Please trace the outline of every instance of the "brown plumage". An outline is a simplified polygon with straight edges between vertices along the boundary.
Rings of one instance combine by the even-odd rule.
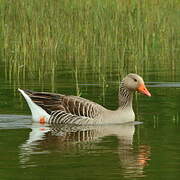
[[[60,94],[51,93],[43,92],[37,92],[29,90],[23,90],[31,99],[34,103],[41,107],[49,114],[50,114],[54,111],[58,111],[58,110],[73,114],[73,115],[89,117],[90,118],[94,118],[100,113],[101,109],[105,109],[102,106],[89,100],[76,96],[68,96]]]
[[[120,85],[119,92],[119,107],[116,111],[109,110],[98,104],[89,100],[76,96],[71,96],[59,94],[43,92],[36,92],[29,90],[24,90],[18,89],[22,94],[26,100],[29,106],[32,113],[33,120],[38,122],[59,123],[64,123],[84,124],[82,123],[90,124],[94,124],[123,123],[131,121],[134,121],[135,117],[132,105],[133,96],[133,92],[137,91],[148,96],[152,96],[146,88],[143,80],[139,75],[135,74],[128,74],[122,81]]]

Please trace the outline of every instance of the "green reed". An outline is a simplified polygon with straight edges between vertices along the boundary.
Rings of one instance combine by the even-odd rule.
[[[105,0],[37,0],[31,0],[27,1],[23,0],[2,0],[0,6],[0,24],[1,28],[0,37],[0,58],[1,64],[5,64],[5,74],[7,79],[25,80],[25,79],[38,77],[39,81],[49,78],[53,83],[55,71],[60,71],[62,66],[67,66],[71,67],[77,81],[78,77],[86,78],[85,74],[87,69],[92,69],[92,74],[99,74],[99,81],[105,80],[107,75],[111,76],[114,73],[123,75],[129,72],[138,72],[142,74],[153,68],[160,69],[165,66],[170,69],[172,76],[176,71],[176,63],[179,54],[178,50],[179,42],[178,38],[179,12],[180,5],[179,0]],[[81,71],[77,71],[80,67]]]

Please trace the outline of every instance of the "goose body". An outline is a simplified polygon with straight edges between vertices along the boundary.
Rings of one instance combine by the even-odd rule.
[[[139,75],[135,74],[128,74],[122,81],[120,85],[119,92],[119,108],[116,110],[109,110],[102,106],[96,103],[78,96],[69,96],[60,94],[43,92],[35,92],[30,90],[26,90],[18,89],[24,97],[31,111],[33,121],[43,123],[54,123],[77,124],[105,124],[124,123],[134,121],[135,115],[132,107],[133,93],[135,91],[137,91],[148,96],[152,96],[146,88],[143,80]]]

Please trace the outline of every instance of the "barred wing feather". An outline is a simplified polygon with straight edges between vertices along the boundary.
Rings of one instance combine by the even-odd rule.
[[[50,116],[48,123],[53,124],[74,124],[78,125],[79,123],[79,125],[85,123],[83,124],[88,124],[88,122],[92,119],[88,117],[86,117],[74,115],[70,113],[68,113],[64,111],[59,110],[57,111],[53,111]]]
[[[40,92],[36,92],[28,90],[24,90],[24,91],[32,100],[35,103],[44,109],[47,113],[52,114],[54,115],[52,116],[64,116],[61,114],[65,113],[80,116],[92,118],[99,116],[105,108],[102,106],[89,100],[76,96],[68,96],[60,94],[50,93]],[[56,115],[56,111],[58,112]]]

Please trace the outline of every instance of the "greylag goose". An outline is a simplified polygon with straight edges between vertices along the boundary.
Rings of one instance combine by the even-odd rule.
[[[150,92],[146,89],[143,79],[139,75],[130,73],[124,78],[120,84],[119,93],[119,106],[117,110],[109,110],[102,106],[96,103],[86,99],[76,96],[70,96],[59,94],[43,92],[35,92],[30,90],[26,90],[18,89],[24,97],[27,102],[32,114],[32,118],[35,122],[46,123],[54,123],[77,124],[110,124],[123,123],[130,122],[135,120],[135,116],[132,105],[133,96],[133,92],[138,91],[138,92],[148,96],[151,96]]]

